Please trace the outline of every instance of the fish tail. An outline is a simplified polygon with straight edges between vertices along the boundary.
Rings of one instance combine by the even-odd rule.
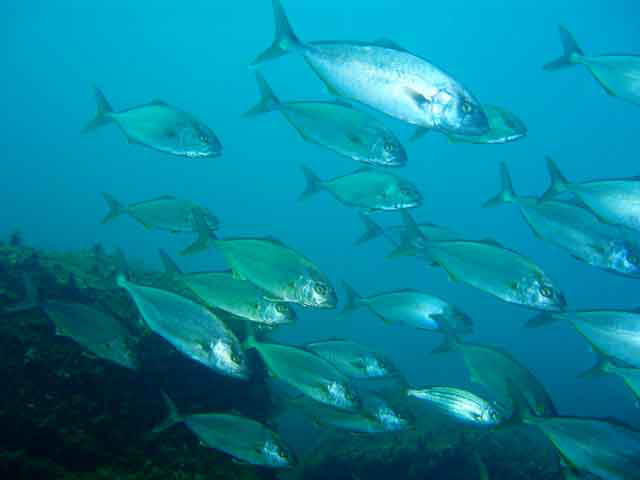
[[[207,222],[203,212],[200,208],[192,208],[193,222],[193,230],[199,235],[193,243],[181,251],[181,255],[191,255],[205,250],[209,248],[211,242],[217,240],[217,237]]]
[[[405,233],[401,243],[388,256],[388,258],[396,258],[400,256],[409,256],[418,254],[414,241],[418,239],[427,240],[424,234],[420,230],[417,224],[407,209],[402,209],[400,211],[405,229]]]
[[[157,250],[160,257],[165,270],[165,273],[171,275],[180,275],[183,273],[182,271],[175,262],[166,252],[166,251],[161,248]]]
[[[301,167],[306,180],[306,187],[304,191],[299,195],[298,200],[303,200],[317,193],[323,189],[322,181],[310,168],[303,165],[302,167]]]
[[[574,65],[576,63],[576,57],[585,55],[580,48],[570,32],[564,26],[559,26],[559,30],[563,47],[563,55],[557,59],[550,62],[544,65],[543,70],[552,71],[568,67]]]
[[[109,211],[102,220],[101,223],[104,224],[109,222],[122,214],[126,212],[126,208],[114,197],[106,192],[102,192],[102,195],[107,203]]]
[[[356,240],[355,244],[360,245],[384,234],[384,230],[375,222],[368,216],[360,212],[358,215],[363,224],[365,228],[365,232]]]
[[[434,354],[446,353],[454,351],[457,347],[459,343],[459,340],[456,334],[452,331],[445,329],[444,336],[442,343],[432,350],[431,353]]]
[[[107,124],[113,120],[112,116],[113,110],[106,98],[99,88],[94,86],[94,91],[97,107],[97,112],[95,117],[82,128],[82,133],[87,133]]]
[[[517,198],[513,188],[511,177],[505,162],[501,162],[500,166],[501,180],[501,184],[502,188],[500,193],[486,201],[483,205],[483,207],[493,207],[501,204],[514,202]]]
[[[256,105],[243,114],[244,116],[249,117],[272,111],[278,108],[280,102],[266,80],[260,72],[256,72],[256,79],[260,93],[261,98],[257,105]]]
[[[342,284],[347,296],[345,305],[342,311],[342,314],[346,314],[351,312],[361,306],[362,304],[361,300],[362,296],[356,292],[354,288],[350,286],[347,282],[343,281]]]
[[[520,388],[508,377],[506,380],[508,394],[511,400],[512,406],[512,415],[507,421],[501,424],[501,427],[520,424],[525,422],[535,416],[527,400],[524,396]]]
[[[152,429],[152,434],[157,434],[162,432],[170,428],[174,425],[183,421],[184,417],[180,414],[175,404],[167,394],[163,390],[161,393],[166,408],[168,412],[167,416],[162,422]]]
[[[538,201],[540,203],[548,200],[558,194],[566,191],[569,183],[559,169],[556,163],[547,155],[546,160],[547,166],[550,178],[550,185],[546,192],[542,195]]]
[[[606,356],[596,350],[596,356],[597,354],[596,363],[591,368],[582,372],[578,374],[578,378],[585,379],[598,377],[607,374],[609,368],[611,364]]]
[[[280,0],[272,0],[275,24],[275,37],[271,46],[260,54],[249,66],[255,66],[265,61],[272,60],[284,55],[290,51],[302,48],[303,45],[294,32],[288,20],[285,12]]]

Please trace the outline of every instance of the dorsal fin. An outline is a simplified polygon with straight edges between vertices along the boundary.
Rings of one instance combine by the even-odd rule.
[[[504,247],[501,243],[496,240],[492,238],[485,238],[478,241],[479,243],[483,243],[494,246],[502,248],[504,248]]]
[[[388,38],[383,37],[376,39],[373,43],[372,41],[373,44],[381,47],[388,48],[404,52],[409,52],[405,48],[401,46],[392,40]]]
[[[155,99],[150,102],[150,105],[155,105],[168,106],[167,102],[164,101],[160,99]]]

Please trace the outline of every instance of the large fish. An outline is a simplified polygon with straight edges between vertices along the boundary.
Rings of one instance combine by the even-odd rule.
[[[493,206],[505,203],[513,203],[518,206],[522,215],[536,236],[565,250],[579,260],[594,266],[619,274],[634,277],[640,277],[640,243],[635,239],[632,231],[622,226],[602,223],[595,215],[575,203],[552,200],[540,202],[534,197],[516,196],[506,164],[501,163],[502,192],[486,202],[484,206]]]
[[[213,239],[212,244],[221,251],[236,277],[248,280],[267,292],[275,299],[298,304],[309,307],[328,308],[335,308],[337,301],[335,291],[326,276],[309,260],[293,249],[272,238],[248,238]],[[197,222],[201,229],[207,230],[204,220],[196,211]],[[200,249],[200,245],[196,245],[195,249]],[[202,233],[200,237],[206,236]]]
[[[515,423],[523,422],[538,428],[552,443],[565,463],[574,471],[585,472],[606,480],[640,480],[640,432],[615,420],[593,418],[563,417],[532,412],[527,402],[519,391],[517,385],[509,384],[514,413],[510,422]]]
[[[613,358],[640,369],[640,313],[635,311],[617,310],[585,310],[581,311],[551,313],[545,312],[529,320],[527,326],[534,327],[546,324],[553,321],[562,320],[569,321],[584,338],[599,352],[608,357]]]
[[[344,375],[333,365],[321,357],[302,348],[272,343],[257,342],[252,334],[248,334],[245,344],[246,348],[255,348],[265,364],[270,374],[289,385],[308,397],[319,402],[341,410],[356,411],[360,408],[361,402],[359,396],[350,383],[348,378]]]
[[[429,403],[448,415],[462,422],[480,426],[494,427],[500,423],[505,419],[505,412],[498,405],[468,391],[452,387],[444,387],[436,386],[419,389],[408,389],[406,394],[410,397],[414,397]]]
[[[488,120],[479,102],[456,80],[432,64],[387,41],[369,43],[328,41],[307,43],[300,41],[293,31],[279,0],[273,0],[276,29],[273,45],[257,57],[253,65],[276,58],[293,51],[301,54],[332,93],[360,102],[411,124],[448,133],[456,133],[466,135],[483,135],[489,130]]]
[[[575,65],[584,65],[606,92],[610,95],[640,106],[640,55],[631,54],[588,56],[582,51],[569,31],[565,27],[559,26],[560,34],[564,49],[563,56],[547,64],[542,68],[552,71]]]
[[[323,190],[328,192],[341,203],[347,206],[356,207],[367,213],[382,210],[394,210],[418,207],[422,204],[422,196],[415,185],[393,174],[384,171],[366,167],[351,173],[328,180],[321,180],[309,167],[302,167],[307,183],[305,191],[300,195],[300,199],[305,199],[314,194]]]
[[[402,145],[395,135],[373,116],[340,102],[312,101],[280,102],[260,73],[255,74],[262,97],[259,104],[245,114],[250,116],[271,111],[279,111],[296,130],[305,141],[322,146],[351,159],[368,164],[391,167],[404,166],[407,161],[407,155]]]
[[[407,289],[382,293],[362,298],[349,284],[343,283],[348,294],[347,303],[344,308],[344,312],[350,312],[359,307],[364,307],[386,323],[406,325],[423,330],[434,331],[445,334],[445,346],[452,335],[468,334],[473,332],[473,324],[470,317],[453,305],[437,297],[417,290]]]
[[[117,280],[118,285],[129,292],[142,317],[151,330],[164,338],[178,350],[190,358],[222,374],[241,379],[247,379],[249,372],[247,361],[240,343],[231,330],[211,312],[204,307],[188,299],[170,292],[150,287],[139,285],[129,282],[121,274]]]
[[[97,105],[97,113],[95,118],[84,127],[83,132],[88,132],[114,121],[125,135],[129,143],[140,144],[165,153],[192,158],[219,156],[222,150],[220,142],[212,130],[191,114],[177,109],[159,100],[119,112],[114,112],[102,92],[96,88],[95,93]]]
[[[295,465],[296,459],[294,452],[284,443],[278,434],[255,420],[234,414],[212,413],[181,415],[168,397],[163,395],[169,412],[167,419],[154,429],[154,433],[158,433],[167,429],[178,423],[184,423],[199,439],[206,446],[226,453],[232,456],[241,463],[273,468],[289,468]]]
[[[547,157],[547,165],[551,181],[551,185],[539,201],[545,201],[561,193],[566,192],[573,194],[602,221],[607,223],[623,225],[636,230],[640,230],[640,177],[595,180],[581,183],[569,183],[552,159]]]
[[[531,409],[538,415],[556,415],[556,410],[550,396],[542,384],[529,370],[507,351],[501,348],[465,342],[456,341],[450,343],[450,349],[461,353],[472,382],[483,386],[494,398],[498,403],[506,408],[511,407],[511,397],[509,391],[509,383],[515,384],[526,400]]]
[[[369,348],[351,340],[341,339],[332,339],[328,340],[312,342],[305,345],[304,347],[328,361],[344,374],[352,378],[364,379],[390,377],[397,374],[397,370],[386,358]]]
[[[451,143],[497,144],[502,144],[512,142],[527,136],[527,128],[520,118],[511,112],[503,108],[491,105],[484,105],[483,108],[489,123],[489,131],[482,135],[463,135],[451,133],[447,135]],[[418,128],[410,140],[415,140],[421,137],[429,131],[428,129]]]
[[[237,278],[229,272],[208,272],[184,274],[164,251],[159,251],[167,273],[173,274],[181,282],[194,292],[207,306],[225,311],[246,320],[272,326],[288,323],[295,321],[295,312],[290,306],[283,302],[270,300],[267,293],[247,280]]]
[[[435,241],[429,239],[420,231],[408,212],[402,211],[408,234],[405,244],[399,247],[393,255],[417,255],[425,258],[443,268],[452,281],[461,281],[492,295],[506,302],[542,310],[559,311],[565,308],[566,302],[563,294],[540,268],[529,259],[514,251],[505,248],[493,241],[471,241],[467,240]]]
[[[139,363],[131,344],[132,339],[129,330],[122,325],[120,321],[110,315],[83,304],[71,303],[56,301],[46,301],[40,305],[54,325],[57,335],[67,336],[100,358],[105,359],[124,367],[132,369],[138,369]]]

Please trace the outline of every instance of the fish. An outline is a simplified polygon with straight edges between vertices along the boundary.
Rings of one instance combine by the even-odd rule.
[[[136,354],[132,347],[133,338],[130,331],[117,319],[111,315],[84,304],[51,300],[40,303],[40,306],[54,325],[56,334],[68,337],[100,358],[104,359],[128,369],[135,370],[139,368],[139,362]]]
[[[488,120],[489,124],[489,131],[482,135],[462,135],[451,133],[446,135],[451,143],[495,144],[500,144],[509,143],[524,138],[527,134],[527,128],[523,121],[513,113],[503,108],[492,105],[483,105],[483,109]],[[429,132],[429,130],[418,127],[409,141],[417,140]]]
[[[528,321],[526,326],[531,327],[541,326],[560,320],[569,321],[578,332],[593,346],[595,350],[610,358],[614,358],[636,368],[640,368],[640,312],[634,311],[608,309],[610,310],[587,310],[547,313],[539,314]]]
[[[280,1],[272,0],[275,22],[275,38],[271,46],[257,57],[251,67],[293,52],[300,53],[333,95],[353,100],[408,123],[443,132],[467,135],[484,135],[489,129],[489,123],[481,105],[471,93],[455,79],[431,63],[417,56],[388,40],[381,40],[374,42],[336,42],[332,41],[302,42],[293,31]]]
[[[307,181],[306,188],[298,199],[303,200],[323,190],[327,191],[343,205],[359,208],[363,212],[369,213],[377,211],[386,211],[419,207],[424,202],[421,194],[415,185],[395,175],[388,172],[367,167],[359,169],[349,174],[323,181],[309,168],[303,166],[303,172]]]
[[[221,252],[237,278],[248,280],[271,295],[270,299],[298,304],[305,307],[328,308],[335,308],[337,301],[335,290],[325,275],[309,260],[298,252],[272,237],[244,237],[219,239],[213,236],[212,244]],[[197,225],[206,233],[200,234],[200,239],[207,236],[207,228],[201,214],[196,211]],[[198,244],[194,248],[199,250],[203,247]]]
[[[427,402],[443,412],[459,421],[470,424],[488,427],[495,427],[505,420],[505,412],[495,403],[493,403],[469,391],[457,388],[444,386],[436,386],[432,387],[417,389],[407,389],[407,396],[416,398]]]
[[[433,241],[427,238],[417,227],[413,219],[407,211],[401,211],[409,233],[408,240],[390,256],[405,255],[415,255],[427,258],[431,264],[436,264],[444,269],[452,282],[460,281],[491,295],[505,302],[540,310],[561,311],[566,308],[566,301],[563,293],[542,269],[526,257],[517,252],[506,248],[493,240],[473,241],[469,240]]]
[[[112,122],[116,124],[124,134],[130,144],[140,144],[164,153],[191,158],[203,158],[220,156],[222,152],[222,145],[213,131],[206,125],[191,114],[178,109],[161,100],[155,100],[147,104],[135,107],[119,112],[115,112],[102,92],[96,87],[94,93],[97,105],[97,115],[82,129],[83,133],[87,133]]]
[[[347,293],[347,302],[344,308],[343,313],[349,313],[358,308],[365,307],[384,322],[388,324],[401,324],[411,326],[418,329],[439,332],[445,334],[444,346],[448,343],[451,335],[469,334],[473,332],[473,322],[469,316],[453,305],[435,296],[414,289],[406,289],[382,293],[366,297],[360,296],[348,283],[342,282]]]
[[[359,410],[361,401],[357,392],[350,383],[349,379],[330,363],[321,357],[303,348],[281,344],[262,342],[256,340],[251,330],[244,342],[245,349],[255,349],[263,361],[271,375],[294,388],[304,395],[316,401],[340,410],[353,411]]]
[[[640,480],[640,431],[613,419],[566,417],[554,415],[539,415],[531,410],[516,385],[510,384],[509,388],[514,412],[508,424],[522,423],[536,427],[549,439],[561,457],[572,470],[591,474],[603,479],[612,480]]]
[[[166,419],[160,424],[154,428],[153,433],[157,434],[178,424],[182,423],[197,436],[200,441],[207,447],[221,451],[231,456],[239,463],[279,469],[286,469],[295,466],[297,461],[294,451],[288,447],[278,434],[257,421],[237,414],[219,413],[205,413],[182,415],[170,398],[165,393],[163,397],[169,413]]]
[[[613,360],[596,350],[597,362],[592,368],[580,374],[579,378],[592,378],[607,374],[616,376],[620,378],[630,390],[636,399],[636,406],[640,406],[640,368],[629,367],[616,365]]]
[[[544,65],[543,68],[548,71],[554,71],[575,65],[584,65],[593,77],[597,81],[607,94],[633,104],[640,105],[640,55],[635,54],[605,55],[592,56],[584,54],[571,33],[564,27],[560,25],[559,30],[563,48],[563,55],[559,58]]]
[[[202,235],[188,248],[193,254],[197,250],[203,250],[208,247],[212,232],[219,228],[219,219],[207,209],[187,200],[180,199],[173,196],[167,195],[136,203],[124,205],[109,193],[102,192],[103,197],[107,203],[109,210],[100,223],[106,224],[125,213],[148,229],[158,229],[174,233],[193,232]],[[206,227],[198,232],[194,226],[194,210],[202,214]]]
[[[179,281],[190,289],[208,307],[219,309],[232,314],[245,320],[271,326],[291,323],[295,321],[296,317],[295,311],[286,303],[270,300],[266,292],[247,280],[235,278],[231,272],[201,272],[184,274],[170,257],[161,249],[160,254],[167,273],[178,277]]]
[[[305,348],[311,351],[331,363],[342,373],[351,378],[362,379],[390,377],[397,375],[397,370],[386,358],[369,348],[351,340],[343,339],[330,339],[328,340],[312,342],[305,344]]]
[[[249,376],[248,363],[240,342],[229,328],[216,316],[206,308],[186,298],[170,292],[155,288],[135,284],[127,280],[120,274],[117,278],[117,285],[128,292],[145,322],[151,330],[165,339],[179,351],[188,357],[221,374],[246,381]]]
[[[355,109],[345,102],[331,101],[313,101],[281,102],[275,95],[263,76],[257,71],[256,78],[261,95],[261,101],[244,115],[251,116],[278,110],[306,142],[319,145],[345,157],[370,165],[389,167],[401,167],[407,163],[407,154],[402,144],[394,134],[372,115]]]
[[[567,192],[572,194],[598,217],[602,222],[626,226],[636,231],[640,230],[640,177],[634,177],[611,179],[602,179],[579,183],[570,183],[560,171],[557,165],[550,157],[545,157],[551,181],[551,185],[541,198],[539,202],[544,202],[561,193]]]
[[[523,217],[536,237],[561,248],[580,261],[617,274],[636,278],[640,277],[640,243],[627,227],[602,223],[592,212],[572,202],[549,200],[540,203],[537,198],[520,196],[515,193],[506,164],[502,162],[501,169],[502,189],[500,193],[486,202],[484,206],[494,206],[506,203],[512,203],[518,206]]]
[[[484,387],[504,410],[507,417],[511,412],[512,400],[509,391],[509,383],[514,384],[526,400],[531,409],[537,415],[545,416],[556,415],[557,412],[551,397],[542,384],[531,372],[510,353],[503,348],[467,342],[462,342],[454,337],[446,349],[442,349],[441,352],[452,351],[461,353],[472,382]]]

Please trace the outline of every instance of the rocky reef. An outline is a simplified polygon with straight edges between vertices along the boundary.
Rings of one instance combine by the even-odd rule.
[[[200,445],[196,437],[181,425],[154,436],[150,432],[166,415],[161,392],[168,392],[183,412],[234,411],[265,422],[270,418],[271,405],[263,371],[259,367],[250,382],[242,382],[218,375],[183,356],[158,336],[152,334],[141,324],[137,311],[125,292],[115,286],[116,273],[124,271],[135,282],[167,289],[197,300],[172,277],[137,265],[133,269],[118,252],[108,254],[99,246],[76,252],[46,252],[23,245],[18,234],[0,246],[0,330],[0,376],[4,387],[0,402],[0,424],[2,428],[0,448],[0,477],[15,479],[144,479],[267,479],[271,478],[353,480],[385,478],[468,480],[478,478],[554,480],[561,478],[554,450],[529,429],[508,429],[490,433],[462,430],[440,420],[423,418],[417,429],[401,434],[361,436],[325,432],[296,469],[284,473],[238,464],[228,456]],[[94,357],[67,337],[58,336],[47,318],[30,297],[23,277],[31,277],[39,298],[89,304],[118,318],[130,329],[141,367],[136,372]],[[230,326],[242,334],[239,322],[229,319]]]

